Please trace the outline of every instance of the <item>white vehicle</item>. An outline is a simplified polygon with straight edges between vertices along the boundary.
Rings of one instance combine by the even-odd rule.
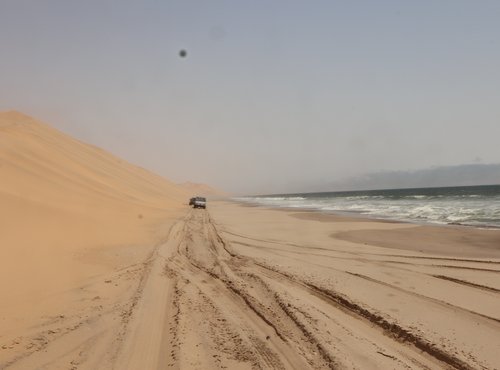
[[[202,197],[195,197],[194,200],[193,204],[193,208],[201,208],[205,209],[206,207],[206,198]]]

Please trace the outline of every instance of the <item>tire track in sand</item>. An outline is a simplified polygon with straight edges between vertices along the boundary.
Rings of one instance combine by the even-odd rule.
[[[300,335],[297,328],[277,324],[275,308],[270,309],[248,292],[249,286],[238,277],[227,263],[230,259],[235,259],[237,264],[242,262],[232,256],[217,233],[206,212],[194,210],[183,229],[184,235],[177,249],[177,253],[167,262],[168,269],[195,288],[181,293],[186,296],[186,303],[202,307],[203,315],[192,310],[186,312],[185,316],[200,316],[209,323],[212,331],[218,333],[214,337],[214,342],[225,343],[225,347],[241,349],[232,356],[227,355],[226,351],[221,351],[216,348],[204,348],[209,353],[215,352],[212,357],[219,354],[221,363],[226,366],[234,361],[243,361],[253,368],[331,368],[332,359],[325,360],[316,356],[308,358],[307,354],[317,351],[314,343],[309,343],[303,338],[295,339]],[[188,357],[187,352],[196,351],[201,352],[199,343],[192,348],[197,339],[193,339],[190,343],[184,343],[186,350],[180,349],[180,364],[190,361],[188,365],[195,367],[197,363]],[[177,331],[185,330],[189,326],[185,321],[177,326]],[[305,356],[297,353],[300,345]],[[208,363],[203,360],[204,368],[209,368]],[[191,326],[191,330],[197,330]]]
[[[170,367],[221,368],[243,362],[252,368],[341,368],[383,363],[390,367],[411,368],[447,367],[465,369],[469,367],[452,356],[435,349],[409,332],[332,292],[326,292],[317,287],[280,272],[270,275],[269,267],[260,265],[251,259],[237,255],[217,230],[207,211],[193,210],[184,221],[181,238],[173,255],[167,261],[167,268],[170,274],[185,284],[180,293],[181,318],[171,325],[177,338],[184,338],[174,350]],[[356,328],[347,328],[335,318],[346,313],[356,319]],[[352,343],[357,341],[363,344],[360,350],[356,350],[356,344],[349,347],[343,344],[344,340]],[[244,355],[232,354],[227,349],[241,348]],[[307,302],[316,299],[321,310]],[[211,338],[210,343],[202,339],[205,334]],[[345,354],[344,349],[352,352],[352,359]],[[368,347],[370,354],[363,353]],[[219,343],[218,349],[212,343]]]

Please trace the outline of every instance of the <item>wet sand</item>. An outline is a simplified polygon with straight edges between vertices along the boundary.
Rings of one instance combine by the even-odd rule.
[[[295,217],[300,219],[327,222],[366,222],[403,224],[408,227],[388,230],[373,229],[350,231],[343,231],[332,234],[332,238],[354,242],[358,244],[368,244],[382,247],[418,251],[432,254],[462,257],[489,257],[500,258],[500,230],[493,228],[476,228],[467,226],[445,225],[415,224],[398,221],[373,219],[374,218],[350,217],[343,215],[330,214],[313,211],[299,212],[287,210]]]

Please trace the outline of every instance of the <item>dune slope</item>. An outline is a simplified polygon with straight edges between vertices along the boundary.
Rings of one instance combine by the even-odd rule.
[[[130,298],[125,294],[135,282],[117,284],[114,279],[121,273],[134,274],[132,267],[146,260],[172,219],[178,216],[189,194],[182,188],[156,175],[122,160],[96,147],[80,142],[32,118],[17,112],[0,113],[0,298],[0,368],[35,350],[41,350],[51,335],[56,336],[67,328],[76,325],[86,318],[95,317],[98,310],[125,302]],[[60,320],[62,325],[52,325]]]

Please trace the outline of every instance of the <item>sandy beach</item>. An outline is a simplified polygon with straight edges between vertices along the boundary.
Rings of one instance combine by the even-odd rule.
[[[311,212],[262,208],[226,201],[209,201],[207,209],[192,209],[187,205],[193,186],[181,187],[94,147],[87,145],[17,112],[0,114],[0,228],[0,369],[366,369],[489,369],[500,368],[500,230],[416,225]]]
[[[169,254],[168,273],[177,283],[173,300],[175,323],[170,329],[176,345],[167,364],[184,368],[256,367],[277,368],[499,368],[496,351],[500,330],[500,268],[499,231],[434,227],[356,219],[305,212],[301,213],[224,203],[212,204],[208,212],[193,211],[182,221],[184,232],[177,249]],[[478,257],[473,257],[470,248],[477,248]],[[377,240],[382,232],[383,242]]]

